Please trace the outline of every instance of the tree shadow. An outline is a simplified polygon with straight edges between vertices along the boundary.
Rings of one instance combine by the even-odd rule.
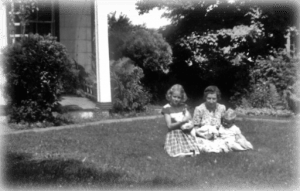
[[[183,182],[176,182],[172,180],[157,178],[147,181],[136,182],[128,179],[125,173],[114,171],[113,170],[105,171],[97,170],[87,163],[77,160],[52,159],[38,160],[33,160],[31,156],[27,154],[14,153],[0,146],[0,190],[6,191],[17,190],[62,190],[93,190],[128,191],[126,190],[135,191],[153,191],[158,190],[163,191],[167,190],[190,191],[198,190],[203,191],[206,190],[190,182],[187,181]]]

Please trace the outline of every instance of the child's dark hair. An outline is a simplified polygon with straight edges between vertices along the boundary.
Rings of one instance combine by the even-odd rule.
[[[179,91],[181,94],[182,95],[181,102],[182,103],[186,102],[187,98],[187,96],[183,87],[181,86],[183,85],[178,84],[173,85],[169,90],[168,90],[166,94],[166,98],[169,102],[171,101],[171,97],[174,91]]]
[[[207,86],[209,87],[205,88],[204,93],[204,98],[205,100],[208,94],[214,94],[214,92],[217,96],[217,99],[218,101],[221,100],[221,93],[218,87],[216,86]]]

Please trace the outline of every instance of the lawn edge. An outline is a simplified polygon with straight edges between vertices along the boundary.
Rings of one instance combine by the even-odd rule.
[[[53,130],[59,130],[73,128],[80,128],[88,126],[94,126],[102,124],[118,123],[123,122],[128,122],[142,120],[148,120],[153,119],[160,118],[164,117],[161,115],[157,115],[153,116],[147,116],[137,117],[118,119],[108,119],[99,121],[83,123],[81,124],[75,124],[60,126],[54,126],[43,128],[37,128],[22,130],[13,130],[6,132],[2,132],[3,135],[10,134],[17,134],[29,132],[45,132]]]
[[[5,132],[1,132],[2,135],[17,134],[30,132],[34,132],[36,133],[41,132],[45,132],[54,130],[58,130],[74,128],[80,128],[88,126],[94,126],[102,124],[118,123],[123,122],[128,122],[142,120],[148,120],[160,118],[164,118],[163,117],[162,115],[156,115],[152,116],[145,116],[128,118],[118,119],[108,119],[99,121],[83,123],[81,124],[75,124],[60,126],[54,126],[43,128],[37,128],[22,130],[12,130]],[[269,119],[250,117],[244,116],[240,116],[235,119],[238,121],[257,121],[274,122],[287,123],[293,121],[299,122],[300,117],[296,118],[284,119]]]

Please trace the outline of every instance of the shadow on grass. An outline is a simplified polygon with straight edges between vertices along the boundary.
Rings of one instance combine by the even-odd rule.
[[[80,161],[76,160],[51,159],[41,160],[32,160],[31,157],[25,154],[21,154],[13,153],[2,147],[0,147],[0,190],[70,190],[96,190],[125,191],[129,190],[134,191],[140,190],[143,191],[153,191],[158,190],[163,191],[168,190],[188,191],[197,190],[205,190],[189,182],[182,182],[180,183],[170,180],[158,178],[149,181],[135,182],[130,180],[126,180],[126,174],[112,171],[100,171],[95,169]]]

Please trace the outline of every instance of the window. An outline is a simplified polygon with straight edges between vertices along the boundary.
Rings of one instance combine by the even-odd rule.
[[[17,40],[24,34],[25,36],[31,33],[35,34],[37,33],[41,35],[46,35],[50,34],[58,37],[58,23],[59,25],[58,18],[58,2],[53,0],[49,1],[43,0],[38,0],[37,3],[38,10],[36,10],[29,15],[27,23],[25,27],[21,27],[20,10],[20,3],[14,3],[12,7],[12,5],[8,5],[8,9],[11,20],[9,28],[9,42],[13,43]]]

